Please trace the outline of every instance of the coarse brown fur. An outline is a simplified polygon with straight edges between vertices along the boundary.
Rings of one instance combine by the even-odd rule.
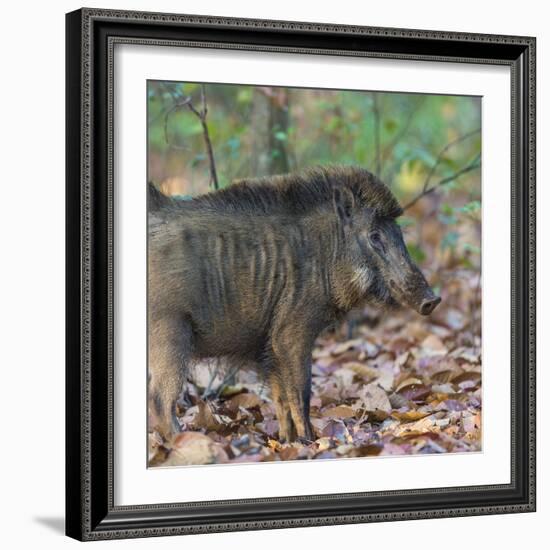
[[[223,357],[256,363],[269,381],[280,427],[281,439],[314,438],[309,419],[309,403],[311,388],[311,352],[315,339],[321,330],[361,303],[367,301],[385,307],[405,303],[426,313],[435,307],[437,301],[420,272],[408,255],[395,219],[402,211],[391,190],[365,169],[346,166],[310,169],[300,173],[237,182],[228,188],[187,201],[170,199],[151,187],[149,197],[149,394],[160,432],[167,438],[180,429],[174,409],[190,362],[198,358]]]
[[[335,186],[348,188],[359,206],[374,209],[381,217],[396,218],[402,214],[402,209],[393,194],[385,184],[367,170],[354,166],[325,166],[309,168],[301,172],[257,178],[236,180],[231,186],[224,189],[199,196],[190,201],[174,200],[164,196],[153,186],[152,194],[153,210],[161,206],[187,209],[191,203],[193,208],[264,214],[273,214],[277,213],[294,214],[304,213],[332,201]]]

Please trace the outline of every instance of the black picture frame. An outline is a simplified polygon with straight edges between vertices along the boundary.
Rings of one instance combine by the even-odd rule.
[[[521,512],[535,511],[535,70],[535,38],[306,23],[88,9],[82,9],[66,15],[66,305],[66,534],[80,540],[93,540],[196,533]],[[512,281],[511,483],[502,485],[322,495],[196,503],[150,504],[116,507],[113,498],[113,258],[113,147],[113,46],[118,43],[197,45],[205,47],[385,58],[508,65],[512,75],[511,143],[512,161]]]

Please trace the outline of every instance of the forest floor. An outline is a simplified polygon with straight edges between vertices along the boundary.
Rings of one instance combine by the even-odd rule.
[[[228,378],[216,370],[216,365],[199,365],[187,388],[190,405],[178,407],[179,418],[183,431],[170,446],[164,444],[158,432],[149,433],[149,466],[175,466],[195,464],[229,463],[375,456],[470,452],[481,451],[481,294],[479,272],[466,269],[456,269],[441,275],[444,279],[442,303],[430,317],[424,318],[411,311],[403,310],[381,314],[369,309],[357,313],[335,330],[325,332],[318,338],[313,352],[311,418],[316,439],[309,443],[281,443],[278,438],[278,425],[267,385],[254,371],[240,371]]]

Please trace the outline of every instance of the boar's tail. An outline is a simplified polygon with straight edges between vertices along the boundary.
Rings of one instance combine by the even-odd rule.
[[[149,211],[157,211],[167,207],[169,207],[173,204],[173,200],[169,197],[163,194],[152,182],[148,182],[148,205]]]

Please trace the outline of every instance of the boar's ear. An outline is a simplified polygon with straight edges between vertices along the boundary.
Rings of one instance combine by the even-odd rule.
[[[355,198],[352,192],[348,187],[343,186],[341,187],[335,187],[333,191],[333,203],[336,213],[343,223],[350,223],[353,209],[355,205]]]

